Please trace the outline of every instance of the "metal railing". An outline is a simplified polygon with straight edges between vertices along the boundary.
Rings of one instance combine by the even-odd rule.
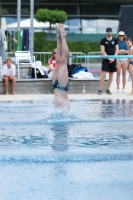
[[[83,64],[87,66],[88,63],[87,62],[88,58],[74,58],[74,56],[86,56],[86,54],[82,52],[69,52],[68,63],[70,64],[74,63],[72,64],[76,63],[75,64],[79,63],[77,64]],[[37,62],[37,60],[41,61],[44,66],[48,66],[48,62],[52,55],[52,52],[34,52],[35,59]],[[9,57],[11,58],[14,63],[15,61],[15,52],[6,52],[8,58]]]
[[[75,58],[71,56],[86,56],[86,54],[82,52],[69,52],[68,64],[69,63],[70,64],[74,63],[72,64],[76,63],[80,64],[79,63],[87,65],[87,58],[82,58],[84,57],[80,58]]]
[[[99,58],[87,58],[88,68],[90,70],[97,70],[95,69],[100,70],[101,68],[101,61],[103,61]],[[88,52],[87,56],[88,55],[89,56],[96,55],[97,56],[98,55],[99,56],[103,54],[100,52]]]
[[[86,56],[86,54],[82,52],[69,52],[69,56],[68,61],[69,64],[79,63],[82,64],[87,65],[87,58],[75,58],[71,56]],[[48,66],[48,61],[51,57],[52,56],[52,52],[34,52],[35,60],[40,60],[43,64],[44,65]]]
[[[6,52],[6,56],[7,58],[10,57],[14,63],[15,61],[15,52]]]
[[[92,58],[88,58],[88,63],[101,63],[101,59],[99,58],[94,58],[96,59]],[[103,54],[99,51],[100,52],[88,52],[87,56],[88,55],[89,56],[96,55],[97,56],[98,55],[99,56]]]
[[[44,66],[48,66],[48,62],[52,55],[52,52],[34,52],[35,60],[37,61],[41,61]]]

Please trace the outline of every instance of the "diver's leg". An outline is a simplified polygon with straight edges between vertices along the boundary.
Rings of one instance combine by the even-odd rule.
[[[127,95],[133,95],[133,65],[131,64],[129,64],[129,69],[131,78],[132,86],[132,91]]]
[[[69,53],[68,47],[66,41],[66,34],[63,24],[60,24],[59,26],[60,30],[61,44],[61,57],[59,67],[58,81],[61,86],[65,87],[67,85],[68,81],[68,76],[67,61]]]
[[[52,80],[53,84],[56,80],[58,80],[59,66],[59,62],[61,58],[61,39],[60,35],[59,24],[56,24],[56,30],[57,44],[57,51],[56,62],[56,66],[54,70],[53,71]]]
[[[68,51],[68,46],[66,40],[66,34],[65,29],[63,25],[64,24],[60,24],[60,30],[61,44],[61,55],[63,60],[68,58],[69,50]]]
[[[119,60],[117,60],[117,76],[116,80],[117,86],[117,92],[120,92],[120,80],[121,68],[121,64]]]
[[[127,60],[125,60],[122,64],[122,68],[123,82],[123,91],[125,91],[126,79],[126,74],[127,64]]]

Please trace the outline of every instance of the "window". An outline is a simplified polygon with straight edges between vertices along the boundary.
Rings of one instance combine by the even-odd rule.
[[[102,19],[97,19],[97,25],[98,33],[105,33],[107,27],[111,27],[113,31],[113,33],[117,33],[118,28],[119,24],[119,21],[118,20],[114,20]]]
[[[94,19],[91,20],[85,19],[80,20],[82,21],[82,33],[87,33],[85,34],[90,33],[97,33],[97,24],[95,19],[93,20]]]
[[[68,32],[71,33],[81,33],[81,28],[80,19],[79,18],[76,18],[72,19],[66,20],[65,24],[67,25],[69,29]]]
[[[73,18],[75,19],[70,19],[65,22],[65,24],[69,26],[73,26],[80,27],[80,19],[78,18]]]
[[[21,13],[24,14],[30,14],[30,8],[28,7],[22,7],[21,9]]]
[[[1,11],[2,9],[2,14],[15,14],[16,7],[14,6],[10,6],[12,5],[8,6],[2,6]]]
[[[6,17],[6,23],[8,24],[13,23],[17,21],[17,18],[15,17]]]
[[[102,19],[83,19],[81,20],[82,24],[82,33],[93,33],[91,34],[96,33],[104,33],[106,32],[106,28],[109,27],[111,27],[113,29],[113,33],[116,34],[118,30],[119,22],[118,20],[114,20]]]

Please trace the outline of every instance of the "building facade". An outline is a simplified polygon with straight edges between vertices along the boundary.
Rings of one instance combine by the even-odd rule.
[[[114,33],[117,33],[119,24],[119,14],[121,5],[131,5],[133,4],[133,0],[79,0],[34,0],[34,13],[40,8],[46,8],[54,10],[55,9],[63,10],[67,13],[68,17],[68,19],[65,23],[69,28],[68,32],[73,33],[83,33],[87,34],[91,33],[92,34],[101,33],[105,33],[105,28],[110,25],[113,29]],[[17,0],[0,0],[0,4],[2,13],[2,17],[6,17],[7,24],[18,21],[17,20]],[[30,17],[30,0],[21,0],[21,17],[22,19],[26,19]]]

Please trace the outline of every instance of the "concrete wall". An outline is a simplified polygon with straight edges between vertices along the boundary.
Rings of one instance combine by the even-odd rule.
[[[16,69],[16,94],[53,94],[53,90],[52,83],[51,79],[47,78],[48,79],[24,79],[25,76],[29,76],[31,72],[31,67],[27,64],[25,65],[21,64],[20,67],[20,79],[17,79],[18,76],[17,71],[17,66]],[[70,88],[68,93],[71,94],[82,94],[83,86],[84,83],[85,85],[86,93],[97,93],[99,84],[99,78],[89,79],[90,80],[82,79],[78,79],[70,78],[69,81]],[[5,94],[4,82],[2,81],[1,72],[0,74],[0,94]],[[12,93],[11,86],[11,82],[9,82],[9,93]],[[105,80],[105,84],[104,85],[103,90],[106,90],[107,84],[107,80]]]
[[[16,94],[53,94],[52,83],[51,79],[17,79],[16,82]],[[99,78],[97,79],[84,80],[74,79],[70,79],[69,82],[70,85],[69,94],[82,94],[83,86],[85,83],[86,93],[93,93],[93,94],[97,93],[99,84]],[[0,94],[5,94],[4,83],[1,79],[0,84]],[[104,85],[103,90],[106,90],[107,84],[107,80],[105,80],[105,84]],[[9,84],[9,92],[11,95],[11,81]]]

